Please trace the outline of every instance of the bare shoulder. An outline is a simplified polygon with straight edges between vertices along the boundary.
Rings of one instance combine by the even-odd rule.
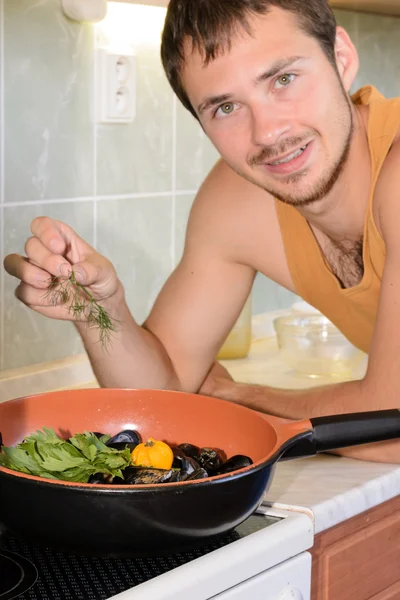
[[[292,290],[293,285],[289,275],[274,199],[269,193],[246,180],[230,168],[223,160],[219,160],[204,181],[194,201],[190,215],[187,232],[186,245],[188,249],[205,245],[215,251],[224,253],[228,260],[248,265]]]

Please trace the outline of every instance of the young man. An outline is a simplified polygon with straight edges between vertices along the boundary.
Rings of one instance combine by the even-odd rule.
[[[346,32],[336,24],[327,0],[170,0],[163,39],[162,58],[169,81],[177,95],[198,120],[222,157],[199,190],[190,216],[183,259],[162,290],[146,322],[140,327],[134,320],[124,300],[124,291],[111,264],[62,223],[39,217],[32,224],[33,237],[26,242],[26,258],[13,254],[5,259],[5,270],[21,280],[16,296],[33,309],[52,318],[72,319],[65,305],[50,306],[44,297],[49,275],[67,274],[73,265],[77,277],[121,325],[109,353],[104,353],[97,342],[97,334],[82,320],[75,321],[99,381],[105,387],[155,387],[205,393],[236,402],[264,412],[294,419],[329,414],[399,407],[400,386],[400,238],[397,227],[400,222],[400,142],[400,99],[386,100],[373,88],[365,88],[350,99],[349,92],[358,68],[358,55]],[[257,270],[306,299],[329,317],[354,344],[370,354],[365,379],[307,391],[290,392],[233,382],[221,366],[212,366],[219,348],[233,325],[249,293]],[[341,451],[343,455],[379,461],[400,462],[399,444],[394,442]]]

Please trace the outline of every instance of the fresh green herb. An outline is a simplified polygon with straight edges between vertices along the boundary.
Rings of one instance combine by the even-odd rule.
[[[131,464],[131,457],[129,447],[121,451],[109,447],[105,444],[111,436],[103,436],[99,439],[92,433],[86,432],[77,434],[67,440],[63,439],[56,435],[53,429],[43,428],[43,431],[38,431],[28,436],[19,444],[15,447],[2,447],[2,454],[0,451],[0,466],[24,473],[53,479],[74,482],[87,483],[91,475],[103,473],[112,477],[119,477],[123,479],[123,470]]]
[[[69,304],[69,309],[75,318],[85,316],[88,325],[99,328],[100,341],[103,347],[106,347],[110,341],[112,333],[116,331],[116,321],[110,318],[107,312],[95,299],[85,286],[77,282],[75,274],[73,270],[68,277],[52,277],[50,281],[49,288],[45,296],[50,299],[51,304],[55,305],[60,304]]]

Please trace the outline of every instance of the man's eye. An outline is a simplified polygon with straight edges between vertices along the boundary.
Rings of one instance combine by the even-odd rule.
[[[225,103],[219,106],[215,113],[218,117],[218,114],[227,115],[231,114],[234,111],[235,107],[234,103],[228,103]]]
[[[276,87],[280,88],[281,87],[286,87],[294,80],[295,76],[296,75],[290,74],[284,74],[277,78],[276,83]]]

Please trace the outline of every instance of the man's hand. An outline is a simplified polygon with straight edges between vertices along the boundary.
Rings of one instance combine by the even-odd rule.
[[[210,370],[199,391],[199,394],[207,396],[212,396],[224,399],[231,400],[231,394],[229,393],[232,387],[233,379],[226,368],[216,361]],[[226,397],[224,397],[224,393],[226,393]]]
[[[28,239],[25,245],[26,257],[15,254],[8,255],[4,261],[4,266],[7,272],[21,281],[16,290],[16,295],[19,300],[34,310],[44,315],[55,319],[74,320],[73,314],[69,309],[68,303],[63,303],[61,295],[49,293],[49,285],[53,277],[66,278],[74,271],[77,282],[86,286],[94,298],[103,304],[108,300],[117,296],[123,297],[123,290],[112,264],[104,257],[99,254],[67,225],[61,222],[45,217],[38,217],[31,223],[31,231],[33,236]],[[79,320],[84,319],[81,314]]]

